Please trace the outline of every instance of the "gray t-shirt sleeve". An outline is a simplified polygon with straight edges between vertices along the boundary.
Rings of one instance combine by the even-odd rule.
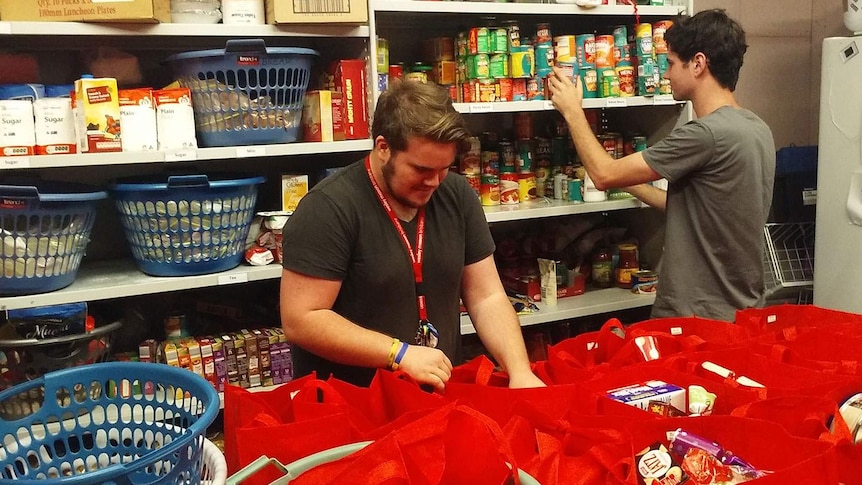
[[[712,132],[704,124],[694,120],[676,129],[663,139],[641,153],[648,165],[660,175],[672,182],[678,181],[690,173],[705,170],[713,158],[715,149],[715,142]]]
[[[465,257],[465,266],[481,261],[495,252],[495,245],[482,207],[475,192],[466,181],[458,184],[460,197],[465,219],[466,234]]]
[[[294,272],[330,280],[344,280],[348,268],[353,246],[353,232],[348,222],[350,218],[324,193],[312,191],[303,197],[297,209],[287,222],[283,230],[283,267]]]

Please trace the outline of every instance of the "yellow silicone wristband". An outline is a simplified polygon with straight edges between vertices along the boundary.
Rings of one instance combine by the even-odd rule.
[[[399,339],[395,338],[392,342],[388,357],[387,364],[387,368],[391,370],[397,370],[398,364],[395,363],[395,359],[399,348],[401,343]]]

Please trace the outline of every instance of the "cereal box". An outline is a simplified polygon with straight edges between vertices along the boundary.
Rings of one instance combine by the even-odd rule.
[[[90,78],[86,77],[75,81],[75,105],[76,130],[78,142],[78,151],[82,153],[107,152],[118,152],[122,150],[121,139],[121,120],[117,83],[115,78]]]

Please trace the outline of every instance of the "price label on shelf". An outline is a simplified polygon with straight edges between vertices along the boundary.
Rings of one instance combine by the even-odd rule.
[[[242,147],[238,147],[236,151],[236,157],[238,158],[261,157],[266,155],[266,148],[262,146],[244,146]]]
[[[608,108],[623,108],[628,106],[627,99],[625,98],[607,98],[605,106]]]
[[[471,103],[469,109],[469,113],[489,113],[493,111],[493,103]]]
[[[12,24],[9,22],[0,22],[0,34],[11,34],[12,32]]]
[[[655,95],[653,101],[654,105],[674,105],[678,103],[673,97],[673,95],[664,94],[662,95]]]
[[[30,168],[30,161],[29,157],[0,157],[0,168],[11,169],[26,168]]]
[[[183,150],[178,150],[166,152],[165,157],[165,161],[172,162],[193,161],[197,160],[197,151],[193,149],[187,149]]]
[[[242,283],[248,283],[248,277],[247,273],[242,273],[240,274],[219,275],[218,280],[218,285],[226,285]]]

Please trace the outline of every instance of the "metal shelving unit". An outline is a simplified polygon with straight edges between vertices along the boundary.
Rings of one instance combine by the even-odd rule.
[[[814,269],[814,250],[815,222],[793,222],[791,223],[769,223],[764,226],[764,270],[767,299],[796,300],[797,303],[811,303]]]

